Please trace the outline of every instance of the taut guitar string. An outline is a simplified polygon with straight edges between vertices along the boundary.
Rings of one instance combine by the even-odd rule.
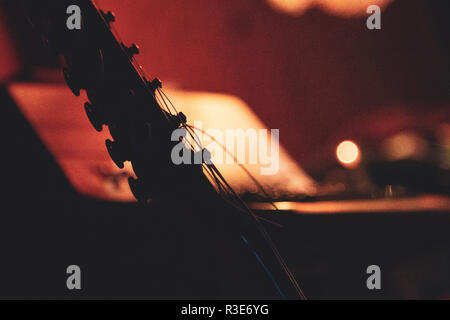
[[[235,199],[238,203],[237,207],[242,206],[241,210],[251,215],[257,223],[258,229],[274,254],[277,260],[282,267],[285,273],[301,299],[307,299],[292,272],[289,268],[264,226],[262,225],[261,220],[245,203],[229,184],[220,172],[215,165],[204,164],[204,169],[206,165],[207,170],[213,177],[219,189],[224,190],[222,189],[228,190],[228,195]],[[187,124],[182,121],[181,116],[167,95],[159,88],[157,90],[169,114],[173,115],[168,105],[170,104],[175,111],[180,120],[182,126],[189,134],[191,138],[200,149],[203,150],[200,139],[195,132],[195,130],[199,131],[208,136],[216,143],[223,148],[226,153],[232,156],[234,160],[250,178],[269,200],[273,207],[278,211],[278,208],[265,190],[261,183],[246,169],[244,165],[238,162],[236,156],[214,138],[206,132]],[[189,146],[193,150],[196,148],[189,142]],[[271,274],[268,275],[274,280]],[[166,99],[170,103],[166,104]],[[279,286],[275,283],[275,284],[279,290]],[[186,142],[187,138],[182,140]],[[256,257],[260,260],[259,256]],[[280,292],[282,296],[284,295]]]

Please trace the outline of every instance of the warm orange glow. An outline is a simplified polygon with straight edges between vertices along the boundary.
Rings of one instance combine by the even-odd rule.
[[[86,97],[81,98],[73,96],[65,85],[23,84],[11,84],[9,91],[25,116],[32,125],[57,161],[74,187],[82,194],[109,201],[134,201],[133,197],[128,186],[127,177],[133,173],[129,162],[125,163],[125,169],[121,171],[111,162],[104,145],[105,139],[110,138],[108,130],[98,133],[91,126],[82,107]],[[249,128],[265,128],[265,126],[244,101],[229,95],[200,92],[190,92],[168,89],[168,93],[175,105],[189,116],[188,121],[193,124],[200,121],[204,130],[215,128],[220,132],[226,129],[241,128],[245,130]],[[253,164],[245,166],[270,193],[273,189],[282,194],[314,194],[315,189],[314,182],[301,168],[284,149],[280,147],[279,172],[273,175],[263,176],[260,173],[261,164]],[[257,191],[255,185],[236,164],[218,164],[217,166],[236,191],[241,193]],[[249,155],[251,149],[245,149]]]
[[[426,157],[428,153],[428,144],[426,140],[419,135],[412,132],[402,132],[387,139],[383,144],[384,150],[386,154],[387,159],[392,161],[396,161],[406,159],[414,159],[418,160],[422,159]]]
[[[354,142],[350,141],[345,141],[338,145],[338,147],[336,153],[338,159],[343,165],[348,167],[350,166],[354,166],[358,164],[360,159],[360,152],[358,147]]]
[[[336,15],[346,17],[358,15],[365,15],[368,7],[375,4],[383,8],[394,0],[379,0],[375,1],[371,0],[268,0],[269,4],[275,9],[282,12],[294,15],[301,15],[308,9],[312,7],[319,7],[328,12]]]
[[[275,202],[278,209],[284,211],[293,211],[299,214],[323,215],[340,214],[362,214],[369,213],[369,214],[385,212],[408,212],[422,212],[431,211],[448,212],[450,208],[450,198],[445,196],[424,195],[415,198],[393,199],[360,200],[340,201],[302,202]],[[274,210],[270,203],[251,203],[250,208],[257,210]]]
[[[299,15],[301,14],[309,8],[313,1],[309,0],[268,0],[269,4],[276,10],[283,12],[288,13],[295,15]]]

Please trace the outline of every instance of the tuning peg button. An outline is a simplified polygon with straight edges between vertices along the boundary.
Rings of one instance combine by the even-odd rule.
[[[126,48],[127,53],[130,58],[131,58],[135,55],[139,54],[140,50],[139,46],[135,44],[132,44],[130,47]]]
[[[187,122],[187,117],[183,112],[179,112],[178,116],[180,121],[181,121],[182,124],[186,124]]]
[[[160,79],[156,78],[152,80],[151,84],[156,88],[162,88],[162,83]]]
[[[116,18],[115,14],[113,13],[115,12],[110,11],[106,12],[106,13],[102,11],[102,14],[104,18],[107,21],[105,22],[111,23],[115,22]]]
[[[162,87],[162,83],[160,79],[156,78],[151,81],[148,81],[146,78],[145,80],[149,89],[153,92],[154,92],[158,89],[161,89]]]

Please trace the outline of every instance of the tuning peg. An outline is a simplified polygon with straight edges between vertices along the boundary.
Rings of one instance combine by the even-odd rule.
[[[174,129],[177,129],[181,127],[179,126],[186,125],[187,121],[187,118],[185,114],[181,112],[176,115],[169,115],[169,120]]]
[[[178,117],[180,121],[182,124],[186,124],[187,122],[187,117],[183,112],[179,112],[178,115]]]
[[[162,88],[162,82],[157,78],[156,78],[151,81],[151,82],[146,79],[147,85],[153,92],[157,90]]]
[[[81,87],[78,85],[76,80],[75,79],[75,78],[67,67],[64,67],[63,69],[63,73],[65,81],[68,86],[71,90],[75,96],[80,96]]]
[[[139,46],[135,44],[132,44],[130,47],[126,48],[126,51],[129,57],[131,58],[135,55],[139,54],[140,50]]]
[[[124,162],[128,160],[126,158],[123,154],[123,150],[119,144],[108,139],[105,143],[107,149],[110,156],[113,161],[120,169],[124,169]]]
[[[86,102],[84,106],[85,107],[85,111],[88,118],[93,127],[99,132],[101,132],[103,128],[103,124],[104,124],[100,119],[97,108],[92,105],[91,103],[87,102]]]
[[[101,12],[102,14],[107,23],[111,23],[115,22],[116,18],[115,13],[111,11],[106,12],[106,13],[102,11]]]

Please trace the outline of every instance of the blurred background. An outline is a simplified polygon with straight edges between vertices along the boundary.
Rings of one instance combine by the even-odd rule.
[[[122,39],[139,44],[141,51],[138,60],[146,72],[164,80],[181,102],[186,102],[186,94],[219,95],[224,99],[235,98],[267,127],[280,129],[280,141],[289,160],[296,163],[296,177],[303,180],[303,192],[278,194],[280,200],[289,200],[282,215],[275,217],[286,227],[282,230],[271,230],[311,298],[444,298],[450,295],[450,246],[447,228],[449,222],[450,118],[450,72],[449,3],[436,0],[245,0],[210,1],[97,0],[99,7],[116,12],[115,27]],[[0,5],[0,78],[4,105],[13,104],[26,117],[52,154],[49,158],[58,160],[54,167],[63,169],[62,182],[67,177],[84,196],[95,195],[92,189],[79,187],[90,182],[74,180],[82,170],[74,171],[74,156],[63,152],[59,145],[68,143],[57,130],[83,130],[85,123],[70,127],[70,119],[63,118],[61,107],[76,105],[63,85],[59,60],[41,45],[39,36],[30,26],[16,2],[1,0]],[[365,286],[365,265],[381,264],[387,274],[382,293],[368,292]],[[25,143],[6,141],[5,147],[16,148],[21,160],[7,162],[7,166],[26,166],[35,157]],[[366,9],[371,3],[382,7],[382,30],[368,30]],[[44,109],[58,125],[33,113],[32,101],[44,102],[58,94]],[[34,181],[38,190],[45,180],[40,169],[29,169],[29,174],[19,178]],[[11,135],[12,120],[5,120],[2,130],[4,139]],[[401,200],[396,202],[363,202],[368,199]],[[103,173],[107,178],[120,179],[117,173]],[[85,136],[73,133],[76,141],[86,141]],[[117,204],[102,201],[98,206],[113,206]],[[19,186],[16,191],[22,198],[25,193]],[[61,191],[54,177],[53,187]],[[127,200],[118,196],[106,200]],[[21,139],[18,130],[12,139]],[[265,216],[274,214],[261,209]],[[67,156],[73,161],[63,164]],[[332,201],[320,207],[323,200]],[[93,141],[91,148],[98,152]]]
[[[142,1],[131,6],[125,1],[104,0],[98,2],[101,7],[112,8],[118,15],[115,26],[122,38],[138,43],[142,50],[138,60],[149,74],[156,75],[179,90],[228,94],[243,100],[267,127],[280,129],[281,143],[298,163],[317,180],[338,180],[343,173],[336,169],[336,148],[342,141],[351,140],[363,148],[361,160],[375,165],[372,172],[379,179],[395,180],[400,175],[413,177],[399,173],[391,179],[384,174],[390,168],[375,166],[386,160],[418,160],[443,168],[449,167],[449,58],[448,23],[445,9],[447,5],[436,1],[376,1],[382,9],[382,30],[369,31],[366,27],[368,1],[253,0],[245,1],[197,1],[190,3],[175,0],[165,3]],[[13,4],[3,1],[1,39],[2,53],[0,79],[20,79],[36,77],[51,79],[48,74],[42,75],[42,69],[56,64],[38,44],[39,40],[24,20],[22,13]],[[448,185],[440,174],[431,171],[432,176],[417,175],[416,181],[400,182],[412,184],[414,188],[448,190]],[[381,181],[386,184],[396,184],[398,181]],[[52,79],[61,79],[58,73]]]

